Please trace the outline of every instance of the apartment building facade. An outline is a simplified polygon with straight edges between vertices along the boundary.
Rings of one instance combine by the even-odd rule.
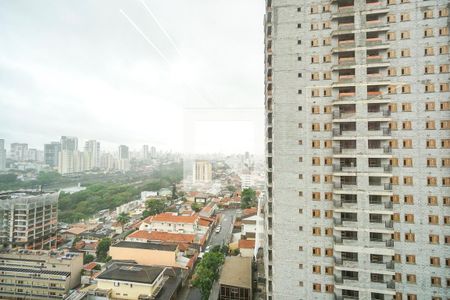
[[[448,299],[450,284],[450,177],[449,2],[440,0],[419,1],[411,0],[295,0],[267,0],[265,20],[265,82],[267,183],[266,230],[266,274],[268,299]]]
[[[0,248],[12,248],[19,247],[29,249],[51,249],[56,247],[57,235],[57,223],[58,201],[59,193],[47,193],[36,191],[21,191],[17,192],[0,192]]]
[[[23,250],[0,252],[0,299],[33,299],[37,300],[52,299],[64,299],[67,295],[70,289],[77,287],[80,283],[83,264],[83,254],[79,253],[44,251],[33,251],[21,249]]]

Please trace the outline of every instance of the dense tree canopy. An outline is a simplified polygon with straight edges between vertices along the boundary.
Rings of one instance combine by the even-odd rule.
[[[248,189],[244,189],[241,194],[241,208],[244,209],[256,206],[257,205],[256,200],[256,191],[250,188],[246,188]]]
[[[102,262],[106,262],[108,257],[108,252],[111,245],[111,239],[109,238],[103,238],[99,243],[96,251],[97,261]]]
[[[118,206],[139,198],[141,191],[158,190],[164,187],[169,187],[175,182],[182,179],[181,164],[177,164],[172,166],[165,166],[162,171],[156,172],[157,176],[163,176],[161,178],[129,183],[99,183],[88,186],[86,190],[71,194],[61,193],[59,200],[59,220],[64,222],[71,223],[90,217],[99,211],[105,209],[113,209]],[[160,211],[160,205],[154,210]],[[152,208],[149,212],[153,213]]]
[[[208,300],[210,292],[214,281],[219,278],[219,267],[224,263],[225,257],[219,246],[217,249],[212,249],[212,251],[205,254],[196,268],[192,283],[195,287],[199,288],[202,296],[202,300]]]

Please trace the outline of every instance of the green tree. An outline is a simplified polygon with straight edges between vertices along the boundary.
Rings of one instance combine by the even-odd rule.
[[[241,194],[241,208],[244,209],[256,206],[256,191],[250,188],[246,188],[248,189],[244,189]]]
[[[103,238],[99,243],[96,251],[97,261],[103,262],[107,262],[106,261],[108,257],[108,252],[111,245],[111,239],[109,238]]]
[[[201,205],[197,203],[193,203],[191,206],[191,209],[196,212],[199,212],[200,211],[202,207]]]
[[[122,231],[124,226],[124,225],[128,223],[130,220],[130,216],[127,214],[123,212],[119,214],[117,218],[117,222],[121,224],[122,228]]]
[[[147,201],[146,205],[147,207],[148,215],[155,215],[164,212],[164,211],[166,207],[164,200],[154,199],[152,200]]]
[[[219,278],[219,267],[223,264],[225,259],[223,253],[219,251],[212,251],[205,254],[199,264],[197,265],[192,283],[195,287],[199,288],[202,296],[202,300],[207,300],[209,296],[211,288],[212,288],[213,282]]]
[[[83,260],[83,264],[87,264],[93,261],[94,261],[95,257],[94,255],[90,254],[85,254]]]

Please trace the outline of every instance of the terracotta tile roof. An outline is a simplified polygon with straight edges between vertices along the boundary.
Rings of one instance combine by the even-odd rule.
[[[87,271],[92,271],[97,265],[97,263],[95,262],[91,262],[83,266],[83,269]]]
[[[243,215],[246,216],[255,215],[257,213],[257,209],[256,207],[252,207],[250,208],[244,209],[243,211]]]
[[[193,243],[195,240],[195,234],[187,234],[173,233],[163,232],[151,231],[151,232],[143,230],[139,230],[134,232],[127,236],[127,238],[141,239],[145,240],[154,241],[159,241],[175,243]]]
[[[199,215],[195,214],[189,216],[181,215],[175,215],[172,213],[163,213],[153,216],[151,216],[147,218],[143,221],[144,223],[161,222],[182,223],[194,223],[198,220],[198,216]]]
[[[200,216],[198,223],[198,225],[208,227],[214,222],[214,220],[209,218],[201,217]]]
[[[247,249],[253,249],[255,246],[255,240],[239,240],[238,247],[238,248]]]

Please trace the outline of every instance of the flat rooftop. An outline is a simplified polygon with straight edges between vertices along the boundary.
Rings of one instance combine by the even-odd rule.
[[[57,195],[60,193],[56,192],[45,192],[37,190],[18,190],[14,191],[6,191],[0,192],[0,200],[10,200],[14,199],[15,200],[26,199],[35,198],[39,196],[46,196]]]
[[[172,251],[172,252],[176,250],[178,246],[173,244],[160,244],[162,243],[140,242],[122,241],[118,243],[111,246],[112,247],[128,248],[141,249],[153,250],[168,251]]]
[[[235,256],[226,257],[220,277],[219,282],[220,285],[226,285],[230,286],[247,288],[251,289],[252,285],[252,262],[251,258]]]
[[[134,264],[129,264],[115,263],[113,265],[98,276],[97,279],[112,280],[119,281],[136,282],[141,283],[152,284],[156,279],[164,270],[164,268],[155,266],[138,265]]]

